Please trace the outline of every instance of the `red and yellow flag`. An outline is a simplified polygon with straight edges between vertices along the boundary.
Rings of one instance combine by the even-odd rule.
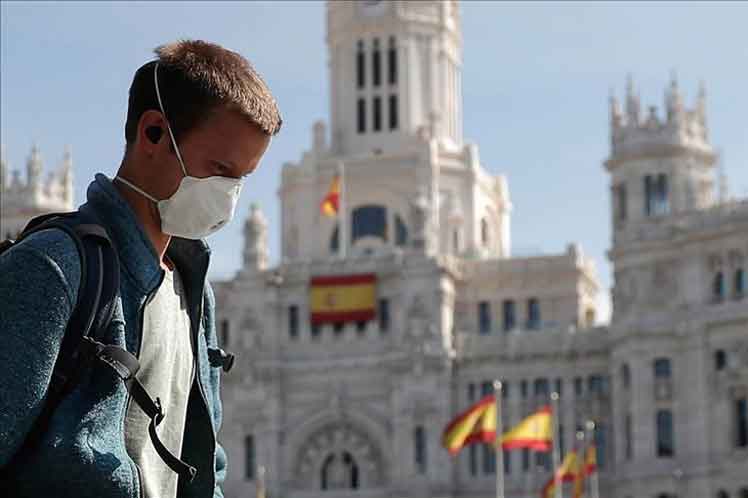
[[[311,321],[314,325],[329,323],[359,321],[365,321],[373,319],[376,314],[376,276],[372,274],[361,274],[359,275],[352,275],[321,277],[312,277],[310,287],[310,303]]]
[[[542,491],[542,498],[553,498],[556,486],[562,486],[564,482],[569,482],[574,481],[575,483],[582,467],[576,449],[566,454],[560,466],[556,471],[553,477],[547,482]]]
[[[497,443],[496,430],[496,416],[495,395],[488,395],[452,420],[445,429],[443,435],[443,445],[452,454],[456,454],[461,448],[472,443],[490,443],[494,445]],[[522,448],[526,448],[543,452],[550,451],[552,436],[552,421],[550,407],[544,407],[527,417],[511,430],[505,433],[502,438],[502,448],[506,450]]]
[[[504,434],[501,441],[502,448],[506,450],[511,449],[526,448],[540,452],[546,452],[551,450],[553,429],[552,426],[552,412],[550,406],[545,406],[540,409],[523,420],[516,426],[512,429]]]
[[[320,207],[321,213],[327,216],[332,217],[336,216],[339,210],[340,184],[340,178],[337,174],[333,179],[326,195],[322,201]]]
[[[496,415],[495,396],[488,395],[452,420],[445,429],[443,435],[443,445],[451,454],[455,454],[466,445],[477,442],[492,443],[496,436]]]
[[[596,448],[593,444],[586,448],[584,462],[580,462],[574,481],[574,487],[573,498],[581,498],[584,494],[584,485],[586,478],[597,470],[596,455]]]

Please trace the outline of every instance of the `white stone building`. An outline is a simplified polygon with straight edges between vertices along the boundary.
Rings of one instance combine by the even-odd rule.
[[[50,172],[46,181],[42,178],[43,170],[43,161],[38,147],[33,145],[27,161],[27,179],[23,181],[20,170],[13,170],[12,175],[8,176],[8,167],[4,155],[0,155],[0,240],[15,238],[22,230],[30,219],[40,215],[52,212],[72,211],[74,207],[73,202],[73,179],[72,156],[70,149],[66,149],[62,164],[56,172]]]
[[[587,418],[598,422],[601,497],[748,498],[748,302],[745,298],[748,249],[748,202],[715,196],[715,154],[709,142],[703,89],[693,109],[687,109],[674,81],[666,93],[666,116],[640,116],[638,96],[629,82],[624,113],[611,98],[611,152],[604,166],[610,174],[614,231],[609,255],[615,274],[612,324],[595,328],[595,301],[599,288],[593,262],[572,242],[563,255],[511,258],[509,231],[511,205],[506,178],[487,174],[475,145],[462,140],[461,21],[457,1],[327,2],[327,36],[331,87],[329,132],[322,121],[313,125],[311,149],[296,163],[284,164],[280,189],[282,253],[278,267],[267,267],[267,222],[254,205],[245,225],[244,266],[232,280],[216,283],[219,328],[226,348],[238,353],[237,365],[224,379],[224,441],[231,461],[226,496],[253,496],[258,482],[257,466],[266,467],[265,484],[270,497],[494,497],[495,464],[490,451],[474,446],[453,459],[441,446],[441,432],[450,419],[486,392],[495,377],[507,383],[504,426],[510,426],[547,401],[550,390],[560,390],[562,446],[569,449]],[[378,317],[370,322],[311,326],[308,318],[311,277],[375,273]],[[512,451],[506,461],[507,498],[537,497],[549,477],[548,456]],[[318,207],[342,161],[346,204],[341,220],[321,215]]]

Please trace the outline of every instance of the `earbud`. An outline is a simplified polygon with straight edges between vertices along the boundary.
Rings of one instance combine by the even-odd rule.
[[[158,143],[162,135],[163,131],[161,127],[157,126],[150,126],[146,128],[145,133],[149,140],[154,144]]]

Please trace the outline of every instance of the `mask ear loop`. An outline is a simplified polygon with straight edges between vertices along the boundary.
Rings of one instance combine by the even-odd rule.
[[[166,123],[167,130],[173,145],[182,170],[185,177],[189,176],[187,173],[185,166],[175,139],[173,134],[167,117],[165,112],[160,93],[157,74],[157,70],[159,63],[158,61],[154,66],[154,77],[155,87],[158,104],[163,116]]]

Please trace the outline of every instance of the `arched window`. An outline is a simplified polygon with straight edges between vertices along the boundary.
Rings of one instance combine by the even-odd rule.
[[[364,88],[365,84],[365,60],[363,40],[359,40],[357,44],[356,64],[357,78],[357,86],[360,90],[360,88]]]
[[[628,364],[624,363],[621,367],[621,377],[622,385],[624,389],[629,389],[631,380],[630,368]]]
[[[339,454],[330,454],[324,461],[321,471],[321,490],[359,489],[359,471],[358,466],[353,457],[349,452],[345,451]]]
[[[484,247],[488,247],[490,242],[489,237],[489,229],[487,220],[484,218],[482,219],[481,220],[481,242]]]
[[[714,277],[713,284],[712,288],[713,296],[716,300],[721,301],[724,297],[724,276],[722,272],[717,272]]]
[[[354,209],[352,215],[352,243],[363,237],[369,236],[381,238],[383,241],[387,241],[387,211],[383,206],[371,205],[365,205]]]
[[[743,296],[745,292],[745,288],[746,284],[745,279],[745,272],[741,267],[735,271],[734,276],[734,281],[733,288],[735,297],[739,298]]]

